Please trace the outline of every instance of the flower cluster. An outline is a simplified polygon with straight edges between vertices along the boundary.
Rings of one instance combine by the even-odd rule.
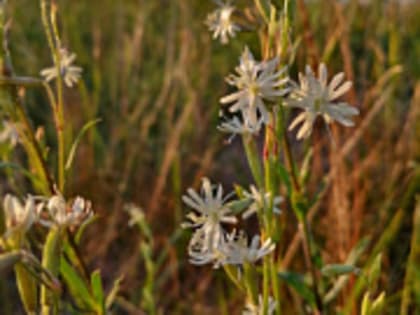
[[[202,179],[202,186],[201,195],[194,190],[190,188],[187,195],[183,196],[183,201],[194,210],[187,215],[188,222],[184,223],[182,227],[187,227],[196,228],[188,246],[188,251],[190,258],[190,262],[197,265],[212,264],[216,268],[223,265],[241,265],[247,263],[254,263],[270,253],[276,248],[270,237],[261,243],[260,236],[254,236],[250,244],[248,244],[248,239],[243,231],[227,233],[223,228],[223,224],[234,224],[238,221],[231,206],[233,202],[226,202],[230,195],[223,197],[223,189],[221,185],[212,185],[208,178]],[[251,194],[247,194],[245,198],[248,200],[248,209],[243,213],[248,213],[247,217],[258,210],[265,205],[261,201],[265,200],[269,196],[261,194],[254,188]],[[274,203],[276,206],[282,199],[276,196]],[[277,208],[273,207],[273,211],[278,212]]]
[[[239,66],[235,69],[237,74],[232,74],[226,78],[227,83],[235,87],[239,90],[220,99],[221,104],[232,104],[229,109],[232,112],[240,111],[243,119],[243,126],[237,121],[228,125],[239,127],[238,130],[250,130],[258,132],[262,124],[269,124],[269,114],[265,101],[275,102],[279,97],[283,96],[290,90],[285,86],[289,80],[285,74],[288,68],[277,69],[279,59],[275,58],[269,61],[257,62],[254,58],[248,47],[245,47],[241,57]],[[230,128],[232,132],[236,132],[234,128]]]
[[[227,44],[229,41],[229,36],[234,38],[236,34],[240,29],[240,27],[232,21],[232,15],[235,9],[229,2],[224,2],[217,0],[216,3],[219,7],[213,12],[209,14],[207,18],[206,23],[210,31],[213,32],[213,38],[216,39],[220,37],[221,44]]]
[[[283,104],[287,107],[298,108],[304,110],[292,122],[288,129],[291,130],[302,124],[297,134],[297,139],[308,138],[312,132],[313,127],[316,117],[321,116],[327,124],[336,121],[345,126],[349,127],[354,126],[351,117],[359,114],[358,109],[344,102],[337,101],[337,99],[346,93],[353,84],[349,81],[343,82],[345,73],[340,73],[334,76],[329,84],[327,83],[328,75],[326,65],[320,63],[317,77],[308,65],[305,74],[299,73],[299,85],[288,78],[286,66],[279,69],[278,57],[268,61],[257,62],[247,46],[240,57],[240,63],[236,70],[237,75],[231,74],[226,80],[228,84],[236,87],[237,91],[221,98],[220,103],[225,104],[230,104],[229,111],[241,113],[241,120],[236,115],[230,120],[223,122],[217,129],[233,134],[258,134],[262,126],[270,122],[270,108],[267,103],[280,103],[280,98],[283,97]]]
[[[60,74],[63,79],[65,84],[69,87],[73,87],[73,85],[77,83],[81,76],[82,68],[77,66],[72,65],[76,58],[76,54],[70,53],[67,49],[63,48],[60,51]],[[45,79],[48,82],[58,77],[59,73],[56,66],[53,66],[42,70],[40,73]]]
[[[351,88],[352,84],[349,80],[343,83],[344,77],[344,73],[340,73],[334,76],[329,85],[327,83],[328,74],[325,64],[319,64],[318,77],[317,79],[311,68],[307,65],[305,75],[299,73],[299,81],[300,85],[295,87],[286,102],[287,106],[299,108],[303,110],[293,121],[289,127],[289,130],[293,129],[302,122],[302,124],[297,134],[297,139],[307,138],[311,134],[314,122],[317,116],[322,116],[325,122],[329,124],[333,121],[336,121],[347,127],[355,126],[350,117],[360,114],[358,109],[343,102],[334,103],[335,100],[343,95]]]
[[[91,202],[81,197],[77,196],[72,202],[68,203],[61,194],[57,194],[48,199],[46,206],[42,208],[46,210],[47,218],[45,219],[42,218],[38,221],[43,225],[49,227],[54,226],[58,226],[63,227],[79,225],[84,221],[89,218],[92,214],[92,209]]]
[[[4,197],[3,203],[3,207],[5,219],[5,238],[10,238],[19,237],[25,233],[32,225],[38,219],[38,215],[39,211],[36,206],[35,201],[33,196],[28,196],[23,204],[19,200],[18,198],[12,195],[8,194]]]
[[[71,203],[67,203],[63,197],[59,194],[53,196],[49,198],[29,195],[23,203],[15,196],[8,194],[4,197],[3,204],[3,208],[5,216],[5,228],[4,239],[14,239],[19,242],[24,234],[25,234],[35,222],[48,227],[57,226],[64,228],[70,226],[80,225],[81,223],[92,215],[91,203],[81,197],[76,197]]]

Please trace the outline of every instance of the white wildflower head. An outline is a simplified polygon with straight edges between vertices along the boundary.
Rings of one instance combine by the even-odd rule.
[[[229,110],[232,112],[241,111],[244,123],[248,128],[257,129],[260,123],[259,118],[266,124],[269,122],[269,115],[264,101],[275,101],[289,91],[285,86],[289,79],[285,75],[286,69],[285,67],[278,71],[277,69],[278,63],[278,57],[268,61],[256,62],[250,50],[246,47],[240,59],[240,64],[236,69],[237,75],[232,74],[225,80],[231,85],[236,87],[239,90],[220,99],[221,103],[225,104],[229,104],[233,103]]]
[[[131,203],[124,206],[125,211],[127,211],[130,217],[130,219],[128,223],[129,226],[133,226],[142,222],[144,222],[145,218],[145,214],[143,210],[141,208],[134,204]]]
[[[252,201],[251,205],[248,208],[242,215],[243,219],[247,219],[252,215],[256,213],[261,209],[264,209],[270,205],[270,201],[272,203],[272,207],[271,211],[276,214],[280,214],[281,210],[277,206],[284,201],[284,198],[280,196],[276,196],[271,201],[271,196],[269,192],[265,193],[258,190],[254,185],[250,185],[250,192],[244,191],[244,196]]]
[[[219,256],[223,257],[221,264],[236,265],[242,265],[246,263],[255,263],[263,257],[271,253],[275,249],[275,245],[270,238],[266,239],[260,246],[260,236],[256,235],[252,238],[250,246],[248,244],[248,240],[243,231],[237,234],[235,230],[231,234],[227,235],[227,239],[223,246],[218,249],[223,253]]]
[[[221,123],[218,127],[220,131],[232,134],[232,135],[229,139],[229,143],[233,138],[234,136],[238,134],[249,134],[253,135],[258,134],[263,124],[263,120],[260,118],[255,125],[251,125],[245,121],[241,121],[238,117],[234,116],[231,120],[225,121]]]
[[[344,102],[334,102],[341,96],[347,92],[351,87],[352,83],[349,81],[342,83],[344,78],[344,73],[340,73],[334,76],[330,83],[327,84],[328,73],[325,64],[320,64],[318,71],[318,79],[315,75],[311,68],[307,65],[305,75],[299,73],[299,85],[291,92],[290,97],[287,101],[286,105],[299,108],[304,110],[293,121],[289,127],[289,130],[294,129],[297,125],[302,124],[297,134],[297,139],[307,138],[311,134],[314,122],[317,116],[322,116],[326,123],[328,124],[335,120],[341,124],[348,127],[353,126],[352,116],[359,115],[358,109]]]
[[[41,219],[40,223],[46,226],[59,225],[57,226],[64,227],[78,225],[82,224],[81,223],[92,215],[92,211],[91,202],[83,198],[78,196],[77,196],[69,205],[61,194],[58,194],[51,197],[48,201],[46,205],[50,219],[51,220],[47,220]]]
[[[202,252],[211,251],[219,246],[223,239],[223,231],[221,225],[222,223],[235,224],[237,221],[236,217],[232,215],[232,210],[224,204],[229,196],[223,197],[223,189],[221,185],[215,186],[207,178],[203,178],[202,183],[201,196],[194,190],[191,188],[187,190],[188,194],[183,196],[183,202],[195,211],[189,213],[186,218],[190,221],[184,223],[182,227],[189,227],[198,228],[191,240],[190,244],[190,248],[200,246]]]
[[[268,308],[267,313],[264,314],[263,299],[264,298],[260,295],[259,294],[258,301],[258,305],[256,305],[250,302],[247,303],[243,312],[242,311],[242,315],[270,315],[274,314],[277,304],[273,297],[269,296],[268,301]]]
[[[76,83],[77,83],[81,76],[82,68],[77,66],[72,65],[76,58],[76,54],[70,53],[67,49],[63,48],[60,51],[60,74],[64,81],[67,86],[71,88]],[[41,74],[45,79],[48,82],[58,77],[58,73],[57,68],[54,64],[54,66],[41,70]]]
[[[191,264],[198,265],[213,264],[213,268],[219,268],[224,261],[225,255],[220,249],[225,245],[225,239],[224,232],[221,227],[218,232],[222,233],[220,235],[220,239],[216,246],[209,248],[203,244],[208,243],[207,239],[208,237],[205,230],[201,229],[196,230],[191,239],[189,243],[188,250],[189,260]]]
[[[207,16],[206,23],[210,31],[213,32],[213,38],[216,39],[220,37],[221,44],[227,44],[229,41],[229,37],[235,37],[236,33],[240,30],[239,26],[232,21],[232,15],[235,10],[235,7],[231,5],[231,1],[225,2],[219,0],[215,1],[219,7],[215,11],[211,13]]]
[[[37,218],[37,211],[35,202],[33,196],[28,196],[23,205],[17,197],[7,194],[4,198],[3,204],[3,208],[5,216],[5,223],[6,231],[5,235],[8,236],[16,232],[24,234],[31,226],[35,222]]]
[[[5,120],[3,122],[3,129],[0,133],[0,142],[2,143],[7,142],[11,144],[12,146],[16,146],[18,143],[20,138],[19,135],[16,124],[12,122]]]

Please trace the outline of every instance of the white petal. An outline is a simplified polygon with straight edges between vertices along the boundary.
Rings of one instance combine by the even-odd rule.
[[[329,101],[334,100],[339,97],[346,93],[351,87],[352,86],[352,82],[351,81],[347,81],[335,90],[329,95]]]
[[[327,78],[328,76],[327,69],[324,63],[321,63],[319,66],[319,78],[320,82],[323,87],[326,87],[327,83]]]

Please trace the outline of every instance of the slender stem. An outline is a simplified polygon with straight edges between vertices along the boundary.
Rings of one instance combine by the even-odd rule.
[[[269,23],[269,19],[265,9],[262,3],[261,4],[261,0],[255,0],[255,4],[261,16],[267,24]]]
[[[65,156],[64,121],[63,83],[61,69],[61,65],[60,42],[56,22],[56,8],[50,10],[50,16],[48,13],[47,0],[41,0],[41,12],[43,25],[53,58],[55,66],[57,70],[56,90],[57,94],[57,101],[53,110],[55,119],[58,147],[58,159],[57,163],[58,173],[58,189],[64,194],[65,174]]]
[[[268,306],[270,290],[269,292],[270,276],[270,264],[269,260],[271,256],[272,255],[268,255],[263,261],[263,314],[267,314],[269,305]]]
[[[309,270],[312,276],[313,282],[313,289],[316,300],[318,310],[314,313],[318,314],[323,311],[323,306],[322,299],[319,292],[318,286],[318,282],[319,278],[314,265],[313,261],[313,257],[311,249],[310,242],[311,236],[308,221],[306,216],[301,217],[303,218],[298,218],[300,222],[300,230],[302,235],[303,243],[303,248],[305,256],[306,263]],[[292,180],[293,189],[295,193],[299,195],[303,193],[296,173],[296,169],[293,158],[290,143],[287,137],[286,131],[284,132],[282,141],[285,155],[286,164],[289,170]],[[281,106],[280,109],[281,118],[283,121],[283,127],[284,125],[284,114],[283,109]]]
[[[243,139],[243,143],[245,150],[248,162],[249,165],[253,176],[256,183],[259,188],[263,188],[263,176],[261,166],[261,162],[259,157],[258,152],[257,146],[254,139],[251,135],[244,135],[242,139]]]
[[[273,160],[276,151],[275,148],[272,126],[268,124],[265,129],[265,138],[263,159],[264,163],[265,183],[265,188],[264,192],[269,194],[268,202],[263,197],[264,205],[264,210],[265,232],[269,237],[272,237],[274,224],[273,223],[273,213],[274,195],[275,193],[274,188],[275,186],[273,174]],[[263,264],[263,314],[268,313],[270,292],[269,290],[271,281],[273,290],[278,292],[278,282],[273,278],[273,274],[271,271],[271,267],[273,264],[274,258],[274,254],[271,254],[264,259]],[[271,113],[271,121],[275,123],[274,115]],[[280,304],[278,293],[276,299]]]
[[[49,172],[47,164],[43,156],[42,151],[37,140],[36,139],[34,131],[30,122],[27,116],[24,108],[17,95],[15,96],[15,103],[19,117],[25,126],[29,140],[34,152],[35,152],[36,158],[41,167],[43,174],[43,176],[47,183],[48,187],[49,193],[53,194],[55,193],[54,182]],[[13,93],[17,94],[17,92]]]
[[[277,315],[281,315],[281,306],[280,293],[280,289],[277,272],[277,268],[274,255],[270,255],[270,260],[271,278],[273,289],[273,295],[276,302],[276,313]]]
[[[53,35],[55,44],[56,44],[54,52],[55,56],[55,64],[58,72],[56,83],[56,88],[58,99],[57,105],[58,111],[57,115],[58,121],[57,127],[58,145],[58,182],[59,190],[64,194],[65,182],[65,150],[64,127],[64,110],[63,87],[63,81],[61,67],[61,59],[62,57],[60,51],[61,47],[61,43],[57,26],[57,9],[56,5],[53,5],[50,12],[52,29],[53,29]]]
[[[320,314],[323,310],[323,304],[321,296],[318,287],[318,277],[313,261],[313,255],[311,250],[310,239],[310,232],[308,224],[306,217],[302,220],[304,221],[300,223],[299,227],[301,231],[303,240],[303,246],[306,263],[309,270],[313,281],[313,289],[317,306],[317,310],[315,310],[315,314]]]
[[[243,266],[244,274],[244,280],[248,298],[250,302],[254,305],[258,305],[258,296],[257,287],[255,281],[255,271],[254,266],[250,265],[249,263],[245,263]]]

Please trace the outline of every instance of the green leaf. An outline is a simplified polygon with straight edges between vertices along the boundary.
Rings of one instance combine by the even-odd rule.
[[[47,236],[42,255],[42,267],[49,272],[52,276],[57,277],[59,273],[60,267],[61,245],[61,231],[58,227],[53,227],[50,231]],[[54,293],[50,291],[46,285],[41,285],[41,303],[44,313],[49,313],[53,309],[57,299]]]
[[[288,172],[281,162],[278,162],[277,167],[277,171],[278,175],[283,183],[284,183],[287,189],[288,195],[290,195],[292,191],[292,186],[290,177]]]
[[[92,311],[96,310],[96,305],[95,301],[90,292],[86,284],[73,267],[62,257],[60,267],[62,276],[72,296],[78,305],[82,307],[88,308]]]
[[[100,315],[105,313],[105,304],[104,295],[101,277],[100,272],[99,270],[95,270],[91,275],[91,284],[92,288],[93,296],[96,301],[97,309]]]
[[[65,167],[66,170],[69,170],[71,168],[74,158],[77,148],[77,147],[83,136],[88,130],[88,129],[92,127],[96,124],[102,120],[100,119],[96,119],[88,122],[84,125],[78,134],[73,143],[69,153]]]
[[[19,293],[22,302],[24,306],[25,310],[27,314],[36,314],[38,306],[37,299],[37,293],[38,289],[37,285],[36,280],[30,273],[22,263],[16,264],[14,269],[15,271],[16,280]]]
[[[230,208],[234,214],[238,214],[242,212],[248,208],[252,202],[253,201],[249,198],[245,198],[245,199],[236,200],[226,203],[226,206]]]
[[[382,310],[383,311],[385,303],[385,297],[386,295],[384,291],[371,303],[370,312],[370,314],[368,315],[378,315],[383,314]]]
[[[368,275],[368,283],[371,288],[375,284],[381,273],[381,267],[382,255],[380,252],[375,258],[370,267]]]
[[[344,274],[353,273],[358,273],[360,269],[352,265],[344,264],[329,264],[324,266],[321,270],[322,275],[328,277],[332,277],[339,276]]]
[[[292,207],[299,222],[303,222],[307,213],[309,209],[308,204],[306,200],[303,195],[293,190],[291,196]]]
[[[263,177],[261,161],[260,154],[255,141],[252,136],[247,135],[243,135],[242,140],[243,140],[243,144],[247,158],[248,164],[250,168],[255,181],[256,182],[258,187],[262,187],[263,185]]]
[[[370,292],[366,292],[364,295],[362,302],[361,311],[361,315],[370,315],[370,309],[371,305],[369,293]]]
[[[299,180],[302,185],[304,185],[308,179],[310,174],[310,163],[312,159],[313,154],[313,150],[311,147],[306,154],[302,163],[302,165],[299,172]]]
[[[115,280],[113,286],[111,290],[107,295],[105,303],[106,309],[109,309],[112,305],[120,289],[120,285],[123,280],[124,277],[122,276]]]
[[[80,244],[80,241],[82,237],[84,232],[88,226],[94,222],[99,218],[98,215],[94,214],[94,215],[90,217],[81,224],[78,229],[75,236],[75,240],[76,244]]]
[[[244,191],[245,193],[246,189],[240,185],[236,184],[234,186],[234,190],[237,195],[239,199],[245,198]]]
[[[303,276],[297,273],[286,271],[282,272],[278,273],[279,278],[289,285],[304,299],[313,307],[317,306],[316,305],[315,298],[311,290],[307,284],[305,282]]]
[[[349,254],[346,260],[346,264],[350,264],[351,265],[355,264],[366,249],[370,242],[369,238],[368,237],[364,237],[355,245]]]

